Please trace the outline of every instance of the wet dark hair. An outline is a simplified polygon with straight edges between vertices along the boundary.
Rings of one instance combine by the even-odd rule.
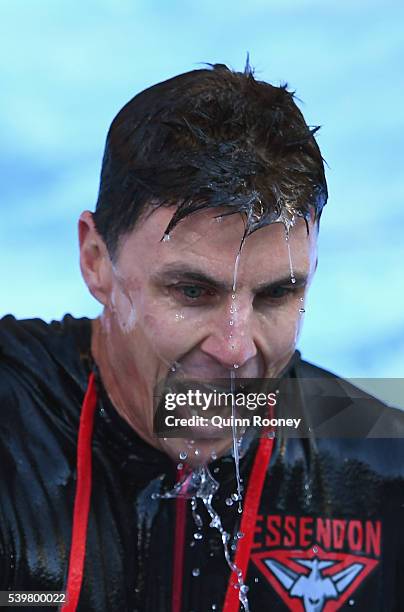
[[[111,258],[116,256],[120,237],[133,229],[142,212],[153,206],[178,206],[166,232],[170,232],[181,219],[198,210],[226,206],[226,214],[244,213],[246,235],[277,220],[282,214],[303,216],[307,220],[312,210],[317,221],[327,200],[327,188],[322,157],[314,136],[318,128],[308,127],[287,86],[278,87],[256,80],[247,60],[245,72],[234,72],[221,63],[182,74],[144,90],[127,103],[114,119],[108,133],[102,167],[99,193],[94,219],[96,228],[106,244]]]

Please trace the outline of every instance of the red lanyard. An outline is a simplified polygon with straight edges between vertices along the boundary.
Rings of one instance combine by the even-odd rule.
[[[274,438],[261,437],[249,480],[245,498],[240,530],[244,534],[243,538],[238,540],[237,548],[234,563],[242,572],[243,580],[245,580],[253,541],[258,510],[265,479],[273,450]],[[240,604],[239,599],[238,582],[234,572],[231,573],[223,608],[223,612],[238,612]]]
[[[92,452],[91,445],[95,411],[97,400],[94,372],[90,374],[87,390],[84,399],[80,419],[77,454],[77,481],[74,505],[72,536],[66,592],[67,603],[62,608],[62,612],[75,612],[78,604],[83,578],[83,574],[86,545],[86,540],[92,481]]]
[[[77,458],[77,481],[74,505],[72,535],[66,591],[66,603],[61,607],[62,612],[75,612],[78,604],[82,585],[86,545],[86,540],[90,503],[92,479],[92,452],[91,445],[97,397],[94,372],[91,372],[81,411],[78,439]],[[234,562],[241,571],[245,580],[253,539],[259,504],[267,470],[271,456],[274,442],[274,438],[262,437],[260,441],[249,480],[240,528],[245,537],[238,540],[237,549]],[[185,508],[186,500],[178,498],[177,505],[176,535],[182,535],[177,543],[178,559],[177,567],[181,566],[181,572],[174,572],[173,589],[173,610],[179,610],[181,605],[180,590],[182,571],[185,525]],[[237,612],[239,608],[239,599],[237,585],[237,579],[232,571],[230,578],[224,603],[223,612]]]

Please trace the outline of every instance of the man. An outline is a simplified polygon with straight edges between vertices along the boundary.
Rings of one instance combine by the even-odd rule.
[[[102,315],[93,321],[66,316],[61,322],[17,321],[8,315],[0,323],[1,376],[0,380],[2,485],[0,504],[1,589],[11,591],[68,591],[64,610],[124,611],[291,610],[404,610],[402,521],[404,504],[402,416],[324,371],[302,361],[295,347],[302,321],[305,297],[316,267],[319,220],[327,195],[322,158],[314,137],[286,88],[256,81],[248,66],[243,75],[216,64],[210,69],[185,73],[140,93],[121,110],[109,128],[96,213],[84,212],[79,221],[81,271],[91,293],[103,306]],[[246,426],[237,465],[238,444],[231,427],[218,436],[200,434],[196,426],[157,436],[156,418],[167,390],[196,381],[206,384],[230,379],[239,391],[241,379],[287,381],[293,390],[287,409],[304,416],[305,432],[301,436],[282,431],[274,437]],[[271,416],[279,416],[282,397]]]

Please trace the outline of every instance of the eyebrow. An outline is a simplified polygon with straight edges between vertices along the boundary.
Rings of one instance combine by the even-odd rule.
[[[153,274],[152,279],[156,284],[173,280],[182,280],[206,284],[218,291],[227,292],[232,292],[232,285],[218,279],[204,272],[181,263],[182,264],[169,264],[165,266],[154,275]],[[254,294],[264,293],[269,291],[275,287],[286,285],[291,285],[291,273],[269,282],[260,283],[253,290]],[[294,271],[294,277],[297,281],[292,285],[298,288],[304,287],[307,283],[308,275],[298,271]]]

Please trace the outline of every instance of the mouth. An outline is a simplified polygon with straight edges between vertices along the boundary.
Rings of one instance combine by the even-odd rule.
[[[233,422],[237,428],[237,435],[243,435],[248,426],[248,420],[251,416],[251,410],[246,408],[246,399],[256,388],[256,379],[234,379],[234,387],[230,389],[230,383],[228,379],[197,381],[193,379],[181,380],[171,378],[163,387],[157,397],[157,406],[155,412],[154,425],[155,433],[161,437],[172,437],[203,440],[216,439],[228,440],[233,434]]]

